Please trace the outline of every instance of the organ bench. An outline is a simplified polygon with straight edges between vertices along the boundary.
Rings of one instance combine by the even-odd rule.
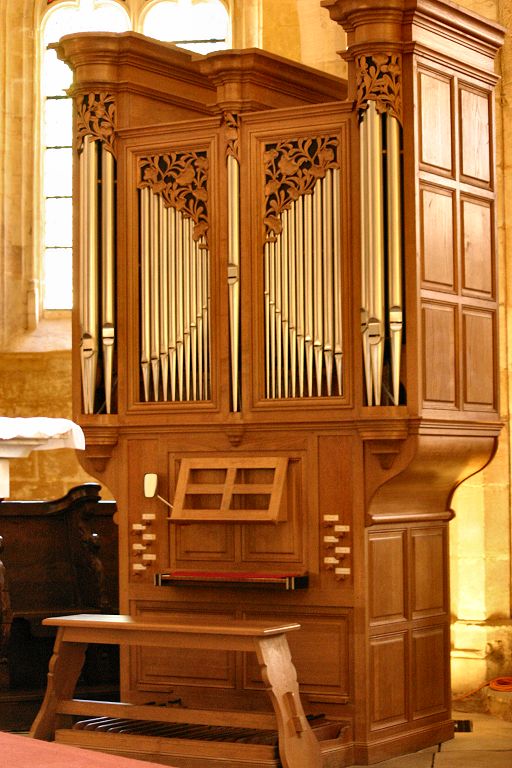
[[[106,716],[140,720],[217,726],[228,725],[241,728],[270,729],[277,727],[280,760],[283,768],[320,768],[322,761],[319,744],[306,718],[300,701],[296,672],[292,662],[286,634],[301,627],[296,623],[270,624],[261,620],[247,621],[225,620],[211,621],[173,621],[171,615],[165,624],[138,620],[126,615],[79,615],[48,618],[42,623],[58,628],[48,679],[46,696],[29,734],[34,738],[79,743],[84,740],[82,731],[59,730],[63,715]],[[184,708],[166,708],[149,706],[110,702],[104,703],[78,700],[71,698],[83,664],[88,643],[112,644],[205,650],[255,651],[263,680],[276,714],[246,712],[195,710]],[[101,733],[92,733],[93,742],[82,745],[105,749]],[[232,758],[245,748],[230,744],[227,751]],[[110,738],[108,751],[116,751],[115,742]]]

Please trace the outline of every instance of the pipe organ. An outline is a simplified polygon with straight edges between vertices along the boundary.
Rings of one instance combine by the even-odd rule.
[[[75,221],[74,417],[86,432],[85,467],[113,492],[118,506],[121,612],[153,622],[169,618],[257,618],[301,623],[289,640],[305,711],[336,726],[321,749],[325,766],[374,762],[450,738],[448,531],[454,488],[491,461],[499,435],[494,140],[494,59],[504,37],[502,28],[443,0],[386,3],[325,0],[321,3],[347,33],[347,81],[255,49],[195,55],[133,33],[65,36],[55,50],[73,69],[76,112]],[[264,690],[250,655],[232,651],[195,654],[143,647],[122,651],[122,695],[132,702],[176,700],[173,706],[192,707],[206,703],[220,711],[265,709]],[[169,764],[182,765],[177,751]]]

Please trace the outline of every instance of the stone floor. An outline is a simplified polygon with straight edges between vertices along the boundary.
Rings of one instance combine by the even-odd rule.
[[[471,720],[473,731],[456,733],[453,740],[422,751],[376,764],[376,768],[512,768],[512,722],[505,721],[486,714],[463,712],[453,712],[454,719]]]

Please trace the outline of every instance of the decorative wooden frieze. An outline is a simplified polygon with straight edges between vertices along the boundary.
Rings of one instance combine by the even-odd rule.
[[[206,151],[199,152],[171,152],[161,155],[147,156],[139,158],[139,169],[140,173],[138,189],[148,188],[155,194],[160,194],[166,207],[175,209],[194,222],[193,233],[193,238],[196,242],[202,237],[207,238],[208,228],[208,217],[207,194],[209,165]]]
[[[273,242],[282,230],[281,216],[284,210],[289,210],[293,202],[306,194],[311,194],[318,180],[325,178],[328,169],[336,169],[340,167],[338,159],[338,139],[333,137],[307,138],[296,139],[268,145],[264,154],[265,172],[265,208],[264,223],[267,242]]]
[[[356,57],[357,85],[357,93],[356,110],[361,111],[366,110],[369,100],[375,101],[377,113],[388,114],[394,117],[402,124],[402,98],[401,94],[402,82],[402,58],[400,54],[392,53],[377,53],[371,56],[363,55]]]
[[[96,140],[100,140],[106,148],[115,156],[114,147],[116,109],[115,98],[112,94],[99,92],[101,93],[90,93],[83,96],[80,102],[77,102],[77,113],[76,122],[77,144],[78,151],[81,152],[85,136],[91,136]]]
[[[228,113],[224,113],[223,118],[224,128],[224,132],[226,143],[226,157],[232,156],[240,163],[240,158],[239,153],[240,149],[239,144],[239,135],[240,131],[239,118],[238,114]]]

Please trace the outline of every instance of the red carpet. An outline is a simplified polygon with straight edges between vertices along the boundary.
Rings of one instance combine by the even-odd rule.
[[[155,763],[125,758],[115,755],[110,755],[74,747],[33,739],[27,737],[5,732],[0,732],[0,765],[4,768],[155,768]]]

